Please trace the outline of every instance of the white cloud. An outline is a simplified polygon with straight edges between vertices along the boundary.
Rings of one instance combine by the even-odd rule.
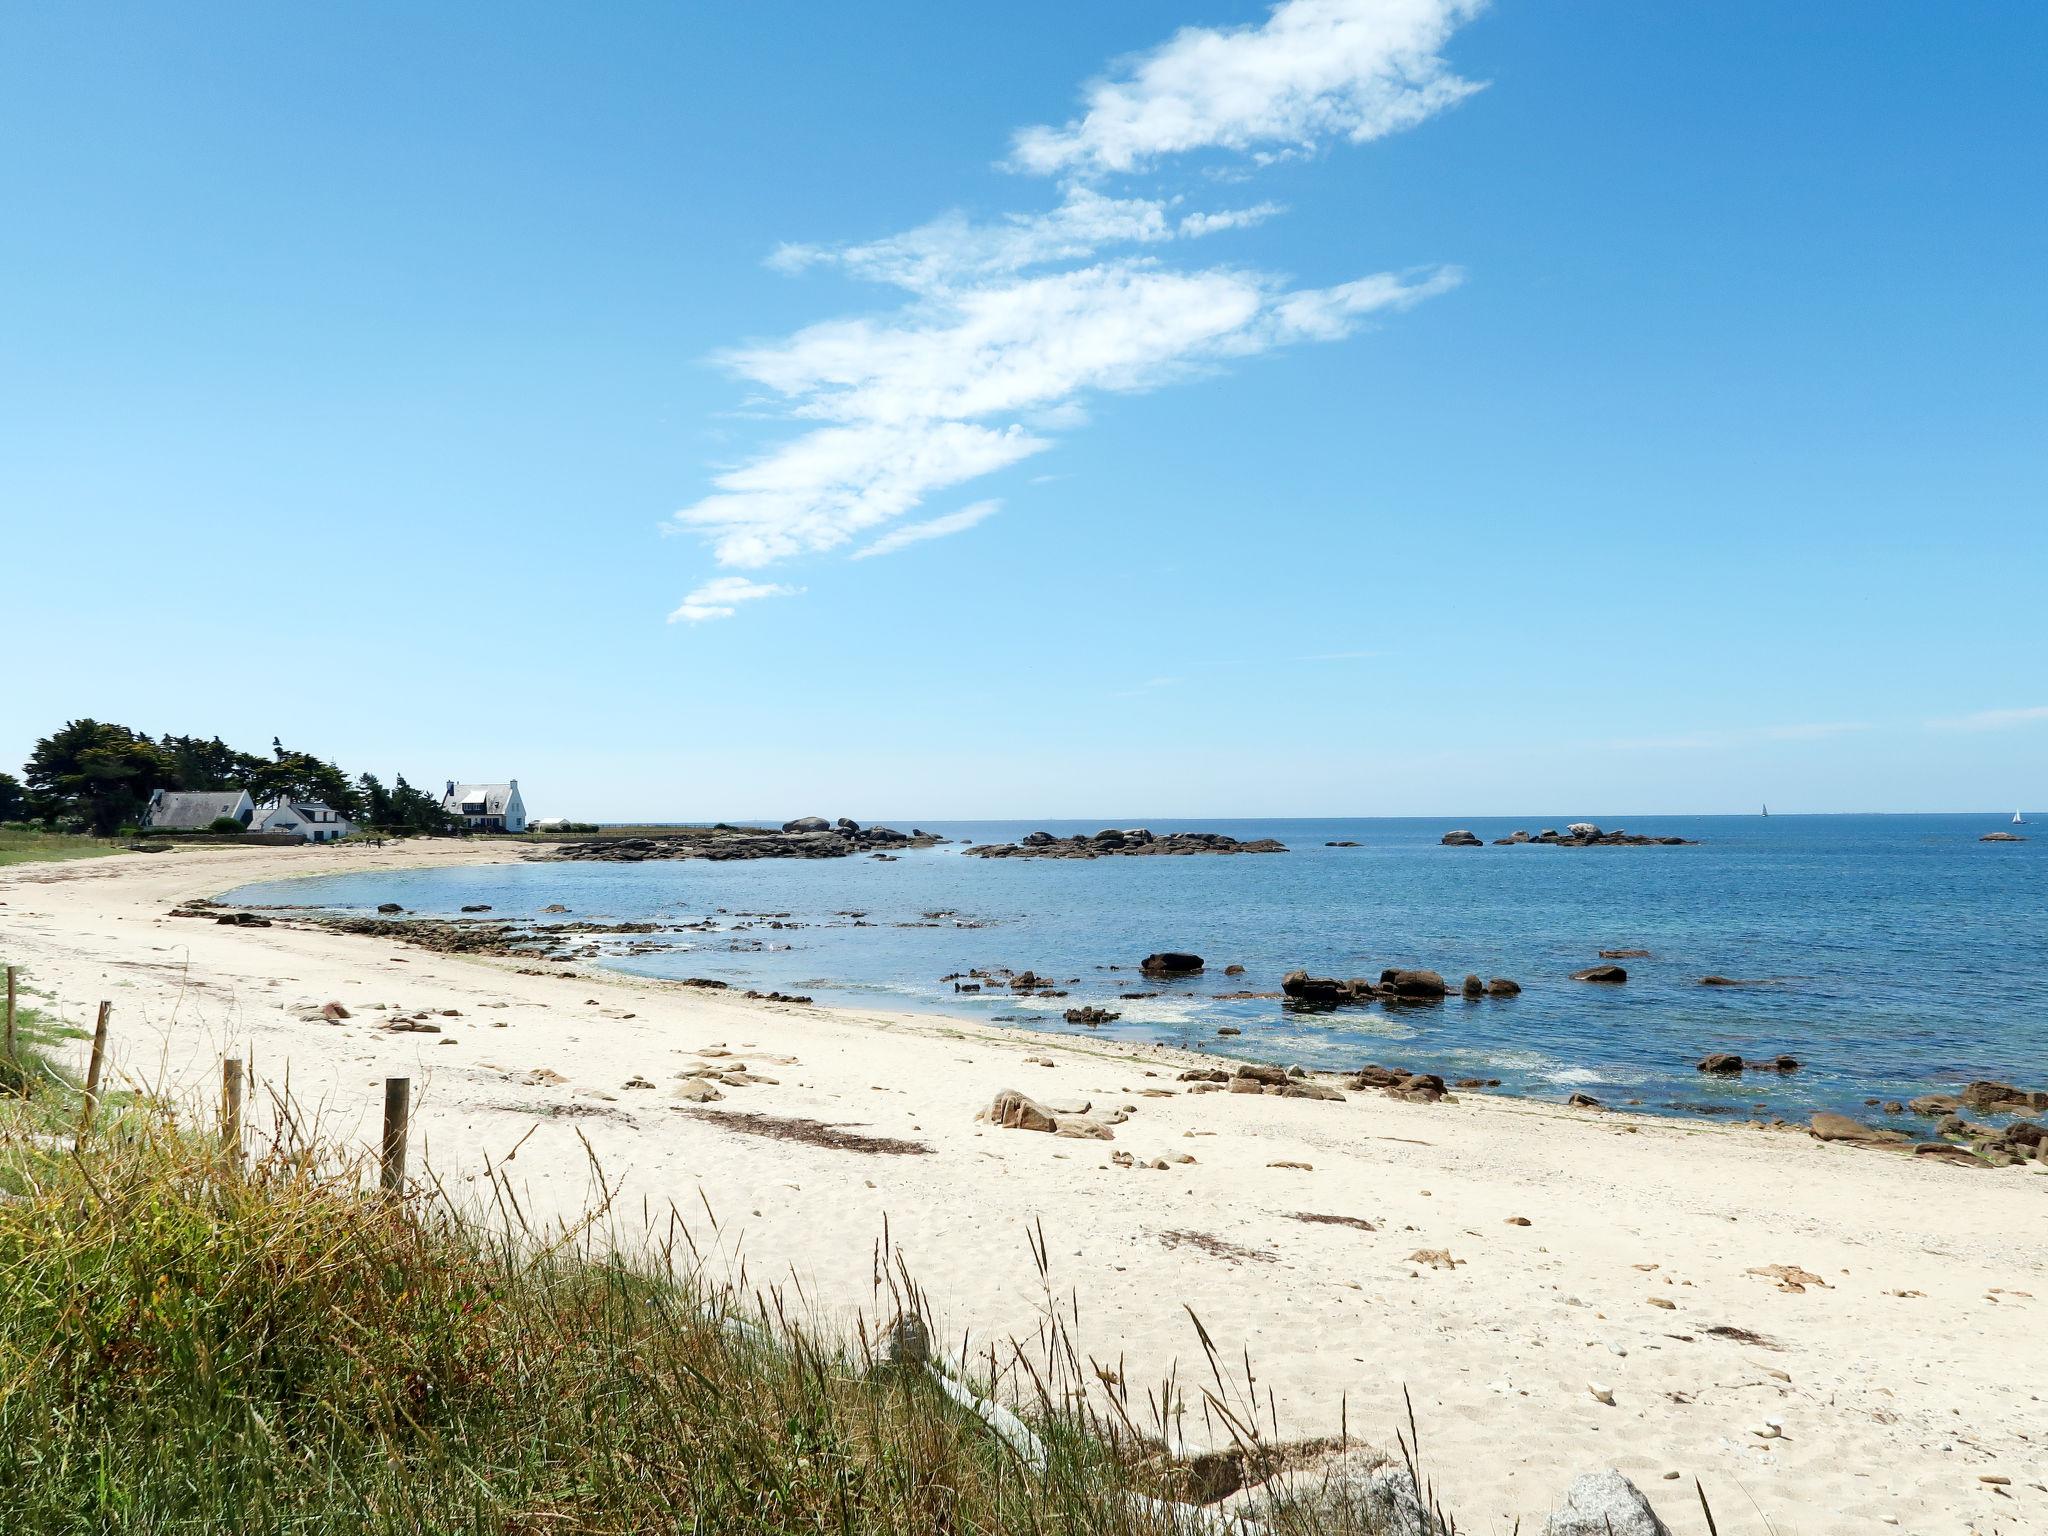
[[[1402,308],[1455,284],[1457,273],[1382,274],[1328,289],[1284,290],[1270,276],[1232,269],[1174,272],[1130,261],[973,287],[926,299],[891,318],[835,321],[806,328],[784,341],[735,351],[724,359],[736,373],[775,392],[795,418],[829,423],[715,477],[716,493],[675,514],[679,524],[708,534],[720,564],[751,569],[802,553],[827,551],[918,506],[926,495],[1009,466],[1051,445],[1016,419],[990,424],[985,418],[1026,416],[1047,428],[1073,419],[1081,393],[1145,390],[1209,365],[1298,341],[1336,339],[1377,310]]]
[[[1986,710],[1965,716],[1927,721],[1928,729],[1943,730],[1982,731],[2004,729],[2048,720],[2048,706],[2035,706]]]
[[[855,277],[929,294],[979,280],[1006,277],[1037,266],[1088,259],[1109,246],[1154,245],[1257,225],[1282,211],[1273,203],[1172,217],[1175,200],[1109,196],[1083,186],[1068,186],[1058,207],[1040,214],[1011,213],[994,222],[976,223],[963,214],[950,213],[911,230],[866,243],[838,247],[785,243],[768,257],[770,267],[792,273],[833,264]]]
[[[917,509],[928,497],[1020,463],[1086,423],[1090,395],[1153,389],[1280,346],[1348,337],[1372,314],[1406,308],[1459,282],[1456,268],[1378,273],[1333,286],[1293,288],[1276,275],[1233,267],[1177,268],[1167,261],[1179,243],[1262,223],[1282,211],[1272,202],[1219,210],[1183,208],[1181,197],[1099,191],[1087,179],[1192,149],[1242,149],[1252,164],[1290,157],[1335,135],[1361,142],[1417,123],[1477,88],[1451,74],[1438,51],[1479,0],[1283,0],[1259,27],[1185,30],[1086,92],[1086,113],[1063,128],[1033,128],[1017,136],[1014,165],[1063,176],[1057,207],[978,221],[956,212],[885,239],[847,246],[782,245],[769,264],[791,273],[822,265],[908,291],[912,300],[896,313],[834,320],[727,352],[720,361],[763,392],[746,403],[804,425],[797,433],[714,475],[712,492],[674,514],[675,526],[705,536],[721,566],[751,569],[840,548]],[[855,556],[861,559],[974,526],[994,503],[984,503],[871,539]],[[786,590],[734,579],[695,591],[673,617],[694,622],[731,615],[734,604]]]
[[[1478,10],[1477,0],[1282,0],[1261,25],[1230,29],[1186,28],[1152,51],[1125,61],[1121,73],[1087,88],[1082,115],[1061,127],[1036,126],[1015,135],[1011,165],[1036,174],[1130,172],[1166,155],[1204,149],[1252,151],[1267,161],[1339,136],[1358,144],[1416,125],[1480,88],[1452,73],[1440,52],[1453,31]]]
[[[758,582],[738,577],[721,577],[707,582],[690,592],[681,604],[668,616],[668,622],[699,623],[733,616],[737,604],[769,598],[796,595],[803,589],[783,585]]]
[[[891,553],[916,543],[943,537],[970,529],[1000,510],[1003,503],[995,498],[976,502],[956,512],[933,519],[892,529],[867,546],[855,552],[850,558],[858,560]]]

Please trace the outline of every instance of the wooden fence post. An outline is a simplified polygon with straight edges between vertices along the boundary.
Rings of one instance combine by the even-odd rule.
[[[381,1186],[386,1192],[399,1193],[403,1190],[409,1125],[410,1078],[387,1078],[385,1084],[383,1134],[381,1152]]]
[[[244,1064],[241,1058],[226,1058],[222,1065],[222,1097],[220,1130],[223,1148],[232,1160],[239,1162],[241,1152],[244,1081]]]
[[[83,1105],[78,1135],[81,1140],[89,1129],[99,1103],[99,1092],[108,1035],[111,1004],[108,1000],[99,1003],[84,1093]]]
[[[5,1057],[9,1060],[17,1060],[17,968],[11,964],[5,967],[6,996],[5,1009]]]

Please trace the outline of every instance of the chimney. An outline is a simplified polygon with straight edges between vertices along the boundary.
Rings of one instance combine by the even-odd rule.
[[[456,787],[453,780],[447,781],[444,798],[452,798]]]

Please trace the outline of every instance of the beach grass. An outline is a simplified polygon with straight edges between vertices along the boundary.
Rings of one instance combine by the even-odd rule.
[[[847,1536],[944,1532],[1142,1533],[1224,1529],[1210,1513],[1160,1502],[1215,1494],[1214,1472],[1169,1456],[1126,1409],[1089,1407],[1079,1387],[1085,1368],[1055,1326],[1006,1367],[1028,1390],[998,1394],[995,1351],[979,1385],[963,1360],[945,1372],[816,1323],[802,1297],[711,1269],[676,1211],[641,1215],[636,1245],[621,1245],[593,1154],[593,1214],[572,1225],[535,1231],[502,1171],[465,1207],[429,1177],[404,1195],[374,1193],[374,1166],[322,1140],[318,1120],[272,1099],[278,1130],[268,1149],[227,1151],[203,1122],[144,1092],[113,1100],[80,1136],[78,1085],[43,1057],[60,1030],[39,1014],[22,1018],[22,1059],[0,1098],[0,1505],[11,1533],[158,1532],[837,1532]],[[929,1338],[915,1284],[877,1248],[877,1293],[898,1310],[891,1337]],[[1274,1511],[1267,1532],[1377,1531],[1368,1510],[1297,1505]],[[1265,1473],[1254,1408],[1236,1478]],[[1030,1424],[991,1408],[979,1393],[1006,1396]]]
[[[0,867],[20,864],[58,861],[97,857],[121,853],[127,849],[123,840],[44,831],[32,828],[0,827]]]

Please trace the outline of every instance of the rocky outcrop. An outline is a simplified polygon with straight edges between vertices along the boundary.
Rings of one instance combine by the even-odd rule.
[[[1381,1090],[1391,1097],[1413,1102],[1435,1103],[1450,1098],[1443,1079],[1437,1074],[1415,1072],[1405,1069],[1368,1064],[1356,1070],[1345,1085],[1355,1091]]]
[[[708,828],[686,828],[656,836],[587,839],[564,842],[535,857],[536,861],[581,861],[636,862],[671,860],[729,861],[784,858],[809,859],[843,858],[862,853],[937,845],[945,840],[916,828],[908,833],[884,826],[861,827],[847,819],[828,825],[819,817],[805,817],[787,824],[782,830],[721,825]]]
[[[1993,832],[1981,836],[1979,842],[1996,843],[2018,843],[2027,841],[2026,836],[2005,832]]]
[[[1080,1111],[1064,1111],[1042,1105],[1016,1090],[999,1091],[988,1108],[977,1114],[977,1119],[998,1127],[1043,1132],[1066,1138],[1112,1140],[1115,1136],[1107,1123],[1087,1117],[1084,1105]]]
[[[1992,1080],[1980,1080],[1969,1083],[1962,1092],[1961,1101],[1964,1107],[1981,1114],[2022,1114],[2048,1109],[2048,1091],[2022,1089],[2011,1084]]]
[[[1246,853],[1287,853],[1287,847],[1274,839],[1242,841],[1224,834],[1205,832],[1178,832],[1156,835],[1146,828],[1106,829],[1095,833],[1062,838],[1045,831],[1032,832],[1014,844],[971,845],[965,853],[982,858],[1060,858],[1091,859],[1115,856],[1230,855]]]
[[[1532,844],[1565,847],[1621,846],[1692,846],[1698,841],[1675,836],[1654,836],[1630,833],[1620,828],[1606,830],[1593,823],[1571,823],[1563,833],[1550,829],[1545,829],[1533,837],[1524,839],[1519,835],[1513,841],[1525,840]]]
[[[1483,840],[1467,829],[1457,829],[1445,833],[1440,840],[1441,846],[1458,847],[1484,847]]]
[[[1118,1012],[1106,1010],[1092,1005],[1065,1010],[1063,1017],[1066,1023],[1095,1027],[1118,1020],[1122,1015]]]
[[[1696,1064],[1696,1070],[1713,1075],[1733,1076],[1748,1071],[1774,1071],[1780,1073],[1789,1073],[1799,1070],[1801,1063],[1794,1057],[1783,1054],[1770,1058],[1746,1059],[1736,1053],[1710,1053]]]
[[[1809,1129],[1814,1138],[1824,1141],[1871,1145],[1888,1145],[1908,1143],[1911,1139],[1898,1132],[1867,1126],[1846,1116],[1831,1111],[1817,1111],[1811,1118]]]
[[[1618,965],[1607,964],[1586,968],[1571,974],[1571,980],[1591,983],[1613,985],[1624,984],[1628,979],[1628,973],[1625,968]]]

